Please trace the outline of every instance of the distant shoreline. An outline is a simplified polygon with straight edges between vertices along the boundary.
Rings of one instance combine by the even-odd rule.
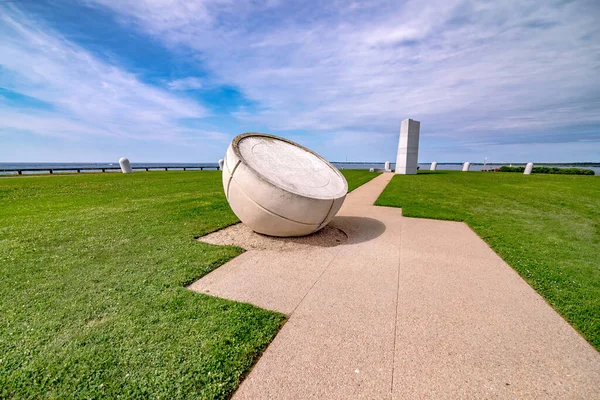
[[[32,162],[26,163],[14,163],[0,162],[0,176],[14,175],[19,173],[15,170],[31,168],[42,169],[55,169],[61,172],[77,172],[78,169],[85,170],[80,172],[98,172],[104,169],[114,172],[119,172],[119,162],[103,163],[43,163],[36,163]],[[135,169],[145,169],[152,170],[163,169],[166,164],[171,168],[188,168],[188,170],[194,169],[195,167],[214,168],[218,166],[217,162],[210,163],[153,163],[133,162],[131,166]],[[600,177],[600,162],[547,163],[534,162],[534,166],[543,166],[565,168],[572,167],[579,168],[592,169]],[[331,163],[339,169],[380,169],[384,167],[384,162],[337,162],[335,161]],[[476,162],[471,162],[471,171],[479,171],[483,169],[498,168],[504,165],[509,166],[524,166],[526,163],[498,163],[494,162],[485,164]],[[438,170],[461,170],[462,163],[454,162],[437,162]],[[418,163],[419,167],[423,170],[429,169],[430,162],[426,163]],[[23,171],[24,175],[35,174],[44,174],[47,172],[31,171]],[[391,169],[395,169],[395,162],[390,162]]]
[[[0,162],[0,168],[15,165],[29,166],[38,165],[53,165],[85,166],[119,165],[117,160],[112,162]],[[217,162],[133,162],[130,164],[139,166],[166,165],[217,165]],[[534,164],[558,166],[579,166],[600,167],[600,162],[540,162],[532,161]],[[362,162],[356,161],[329,161],[333,164],[354,164],[358,165],[375,164],[384,164],[386,161],[366,161]],[[483,162],[470,162],[471,165],[526,165],[528,162],[489,162],[484,164]],[[462,165],[464,162],[437,162],[438,165]],[[430,164],[431,160],[426,162],[420,162],[417,164]],[[391,164],[396,163],[390,160]]]
[[[600,167],[600,162],[541,162],[531,161],[535,164],[553,166],[579,166]],[[470,165],[523,165],[523,166],[527,164],[527,162],[490,162],[486,163],[478,162],[471,162]],[[336,164],[384,164],[384,161],[378,162],[368,162],[336,161],[331,161],[331,163]],[[464,162],[437,162],[438,165],[462,165]],[[420,162],[418,164],[429,164],[432,162]],[[391,164],[395,164],[393,161]]]

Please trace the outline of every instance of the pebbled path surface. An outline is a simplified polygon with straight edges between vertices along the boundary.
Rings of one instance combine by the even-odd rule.
[[[280,245],[247,251],[191,285],[191,290],[248,303],[287,314],[289,319],[234,395],[233,399],[318,399],[523,398],[600,399],[600,355],[464,223],[402,217],[401,209],[372,206],[393,175],[387,172],[350,193],[343,207],[331,225],[347,233],[348,240],[338,245],[309,240],[295,247],[291,242],[282,252]]]

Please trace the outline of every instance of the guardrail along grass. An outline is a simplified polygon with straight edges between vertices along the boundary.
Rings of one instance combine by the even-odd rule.
[[[220,172],[189,172],[102,174],[0,178],[0,398],[189,398],[228,398],[256,358],[275,335],[285,318],[281,315],[245,304],[228,301],[191,292],[185,286],[240,253],[240,248],[214,246],[197,242],[193,238],[237,222],[223,194]],[[344,171],[352,188],[377,175],[362,172]]]
[[[420,173],[416,175],[395,176],[376,202],[377,205],[402,207],[404,216],[464,221],[482,238],[537,291],[600,351],[600,178],[591,176],[492,174],[473,172],[437,171]]]

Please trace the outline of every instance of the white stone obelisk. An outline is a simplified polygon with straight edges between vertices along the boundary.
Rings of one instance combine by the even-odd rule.
[[[119,159],[119,163],[122,171],[124,174],[129,174],[133,172],[132,169],[130,161],[126,158],[124,157]]]
[[[395,173],[398,174],[417,174],[418,153],[420,126],[420,122],[410,119],[402,120],[401,126]]]
[[[430,171],[436,171],[437,167],[437,162],[433,161],[435,162],[432,162],[430,167]]]
[[[466,162],[463,164],[462,171],[464,172],[468,172],[470,167],[471,162]]]
[[[533,163],[532,162],[528,162],[526,166],[524,172],[525,175],[528,175],[532,173],[533,165]]]

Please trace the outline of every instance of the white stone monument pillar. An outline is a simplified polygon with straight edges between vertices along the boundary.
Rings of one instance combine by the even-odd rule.
[[[223,170],[224,162],[224,160],[223,159],[219,159],[218,161],[219,169],[222,170]]]
[[[384,165],[384,168],[385,172],[391,172],[390,166],[390,162],[388,161],[386,161]]]
[[[466,162],[463,164],[462,171],[464,172],[468,172],[470,167],[470,162]]]
[[[437,162],[433,161],[435,162],[432,162],[430,167],[430,171],[436,171],[437,166]]]
[[[524,174],[527,175],[531,174],[532,172],[533,167],[533,163],[532,162],[528,162],[525,168]]]
[[[402,120],[401,126],[395,173],[398,174],[417,174],[418,150],[419,144],[420,122],[410,119]]]
[[[133,172],[132,169],[130,162],[128,159],[123,157],[124,158],[120,158],[119,162],[122,172],[126,174],[129,174]]]

